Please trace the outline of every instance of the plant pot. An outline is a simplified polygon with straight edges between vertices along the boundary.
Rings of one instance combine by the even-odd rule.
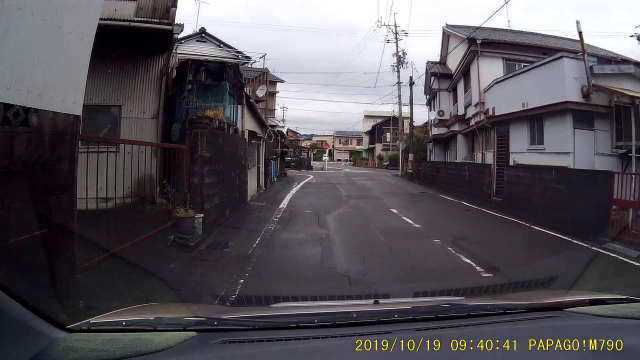
[[[177,235],[183,237],[190,238],[195,235],[196,231],[195,223],[196,219],[195,215],[193,216],[180,216],[175,218],[174,223],[174,228]]]

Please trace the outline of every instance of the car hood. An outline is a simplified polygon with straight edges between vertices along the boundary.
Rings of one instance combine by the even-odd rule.
[[[268,306],[256,307],[238,307],[214,304],[172,303],[146,303],[117,310],[68,326],[73,327],[88,322],[121,321],[147,319],[159,317],[197,317],[238,318],[254,316],[287,315],[338,312],[349,312],[405,309],[413,307],[456,303],[454,304],[478,305],[493,304],[491,305],[510,304],[551,303],[555,302],[618,298],[622,295],[591,292],[575,291],[546,290],[542,291],[523,292],[488,298],[439,297],[415,298],[397,298],[372,300],[354,300],[310,302],[295,302],[279,303]]]

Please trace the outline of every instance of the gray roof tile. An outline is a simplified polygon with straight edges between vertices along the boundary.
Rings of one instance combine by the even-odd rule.
[[[532,32],[499,28],[470,26],[466,25],[454,25],[446,24],[445,29],[469,38],[479,40],[504,42],[553,48],[575,52],[581,52],[581,48],[579,40],[563,37]],[[586,44],[587,52],[592,55],[616,59],[622,59],[630,61],[639,61],[620,54],[588,44]]]

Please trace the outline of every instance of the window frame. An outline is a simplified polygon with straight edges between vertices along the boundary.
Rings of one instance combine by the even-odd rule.
[[[528,119],[528,139],[529,149],[544,149],[545,144],[544,140],[544,136],[545,120],[543,116],[533,116]]]
[[[636,111],[635,106],[631,103],[617,102],[614,104],[613,115],[613,140],[612,144],[614,148],[618,148],[627,145],[631,145],[633,137],[631,132],[632,130],[631,124],[632,112]],[[619,132],[618,127],[618,115],[617,110],[622,107],[628,109],[628,114],[629,114],[627,127],[626,130],[623,122],[622,126],[622,139],[618,141],[618,136]],[[640,123],[636,121],[637,126],[636,129],[636,140],[640,143]],[[627,131],[629,135],[629,138],[625,140],[624,135]]]
[[[503,58],[503,75],[508,75],[512,73],[516,72],[525,68],[533,63],[532,61],[520,60],[517,59]],[[507,69],[507,63],[512,63],[516,65],[516,69],[514,71],[508,72]],[[522,67],[518,68],[518,66],[519,65]]]
[[[107,137],[109,138],[122,139],[122,105],[118,104],[83,104],[80,128],[80,135],[92,136],[101,137],[96,135],[87,134],[84,132],[85,116],[85,107],[91,107],[116,108],[118,109],[117,127],[117,137]],[[85,152],[92,151],[119,151],[120,147],[118,144],[115,144],[100,146],[93,145],[90,143],[85,142],[81,140],[80,143],[80,150]]]

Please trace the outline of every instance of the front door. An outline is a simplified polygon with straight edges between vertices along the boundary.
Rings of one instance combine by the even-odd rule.
[[[578,169],[594,169],[595,163],[595,145],[594,130],[574,129],[574,156],[575,162],[574,167]]]

